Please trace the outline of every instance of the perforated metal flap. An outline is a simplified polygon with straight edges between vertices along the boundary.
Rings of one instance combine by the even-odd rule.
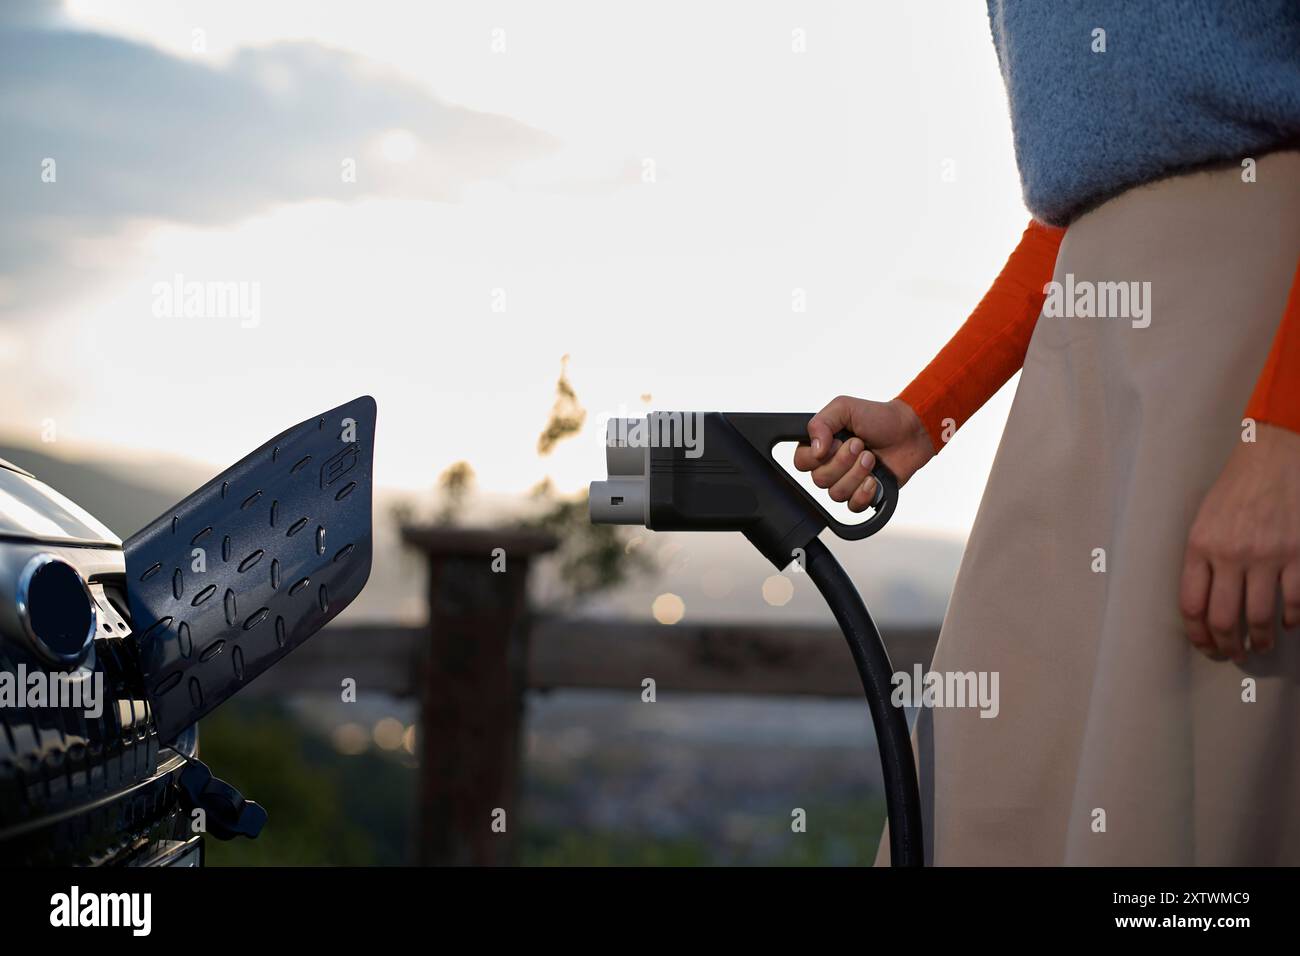
[[[149,697],[162,741],[169,741],[323,627],[358,595],[369,577],[372,554],[372,465],[376,404],[366,395],[287,430],[203,486],[124,543],[129,603]]]

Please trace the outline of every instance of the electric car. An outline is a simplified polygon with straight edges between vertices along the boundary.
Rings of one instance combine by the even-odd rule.
[[[24,470],[0,459],[0,865],[202,865],[204,838],[256,837],[268,812],[217,777],[198,758],[198,720],[318,631],[362,591],[371,567],[371,475],[375,413],[374,399],[363,396],[281,433],[123,542],[95,517]]]

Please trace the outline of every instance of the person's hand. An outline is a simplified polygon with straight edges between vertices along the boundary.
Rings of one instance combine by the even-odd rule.
[[[1260,423],[1255,442],[1239,444],[1201,506],[1189,534],[1180,588],[1180,608],[1191,644],[1213,659],[1244,662],[1247,648],[1241,626],[1244,611],[1249,650],[1266,653],[1275,645],[1278,594],[1283,598],[1283,626],[1290,629],[1300,622],[1300,434]]]
[[[794,464],[800,471],[810,471],[816,486],[829,490],[830,497],[837,502],[848,502],[851,511],[861,512],[870,504],[876,492],[876,482],[870,473],[875,464],[874,451],[893,473],[902,487],[936,452],[923,423],[911,407],[902,401],[878,402],[839,395],[809,421],[808,432],[811,444],[796,449]],[[854,437],[844,443],[834,437],[840,430],[848,430]]]

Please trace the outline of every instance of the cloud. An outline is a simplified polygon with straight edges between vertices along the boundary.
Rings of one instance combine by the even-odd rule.
[[[0,7],[0,27],[9,26],[49,27],[57,24],[60,18],[61,4],[56,0],[11,0]]]
[[[449,201],[470,182],[503,177],[515,164],[547,154],[556,145],[549,135],[508,118],[446,104],[415,84],[354,55],[307,42],[243,50],[225,64],[171,55],[129,40],[71,29],[61,23],[57,3],[21,0],[0,13],[0,203],[6,217],[0,232],[0,314],[29,310],[46,296],[66,294],[69,274],[82,275],[87,264],[79,260],[88,244],[126,234],[134,221],[171,221],[199,225],[222,225],[245,219],[278,204],[330,198],[346,201],[377,196]],[[346,160],[356,162],[355,182],[343,181]],[[48,160],[54,161],[55,182],[42,181]]]

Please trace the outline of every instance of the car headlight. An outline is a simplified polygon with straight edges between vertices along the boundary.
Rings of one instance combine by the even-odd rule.
[[[64,669],[76,667],[84,660],[94,638],[98,624],[97,608],[83,577],[72,565],[50,554],[40,553],[31,558],[20,572],[15,593],[15,608],[25,636],[32,649],[48,664]]]

